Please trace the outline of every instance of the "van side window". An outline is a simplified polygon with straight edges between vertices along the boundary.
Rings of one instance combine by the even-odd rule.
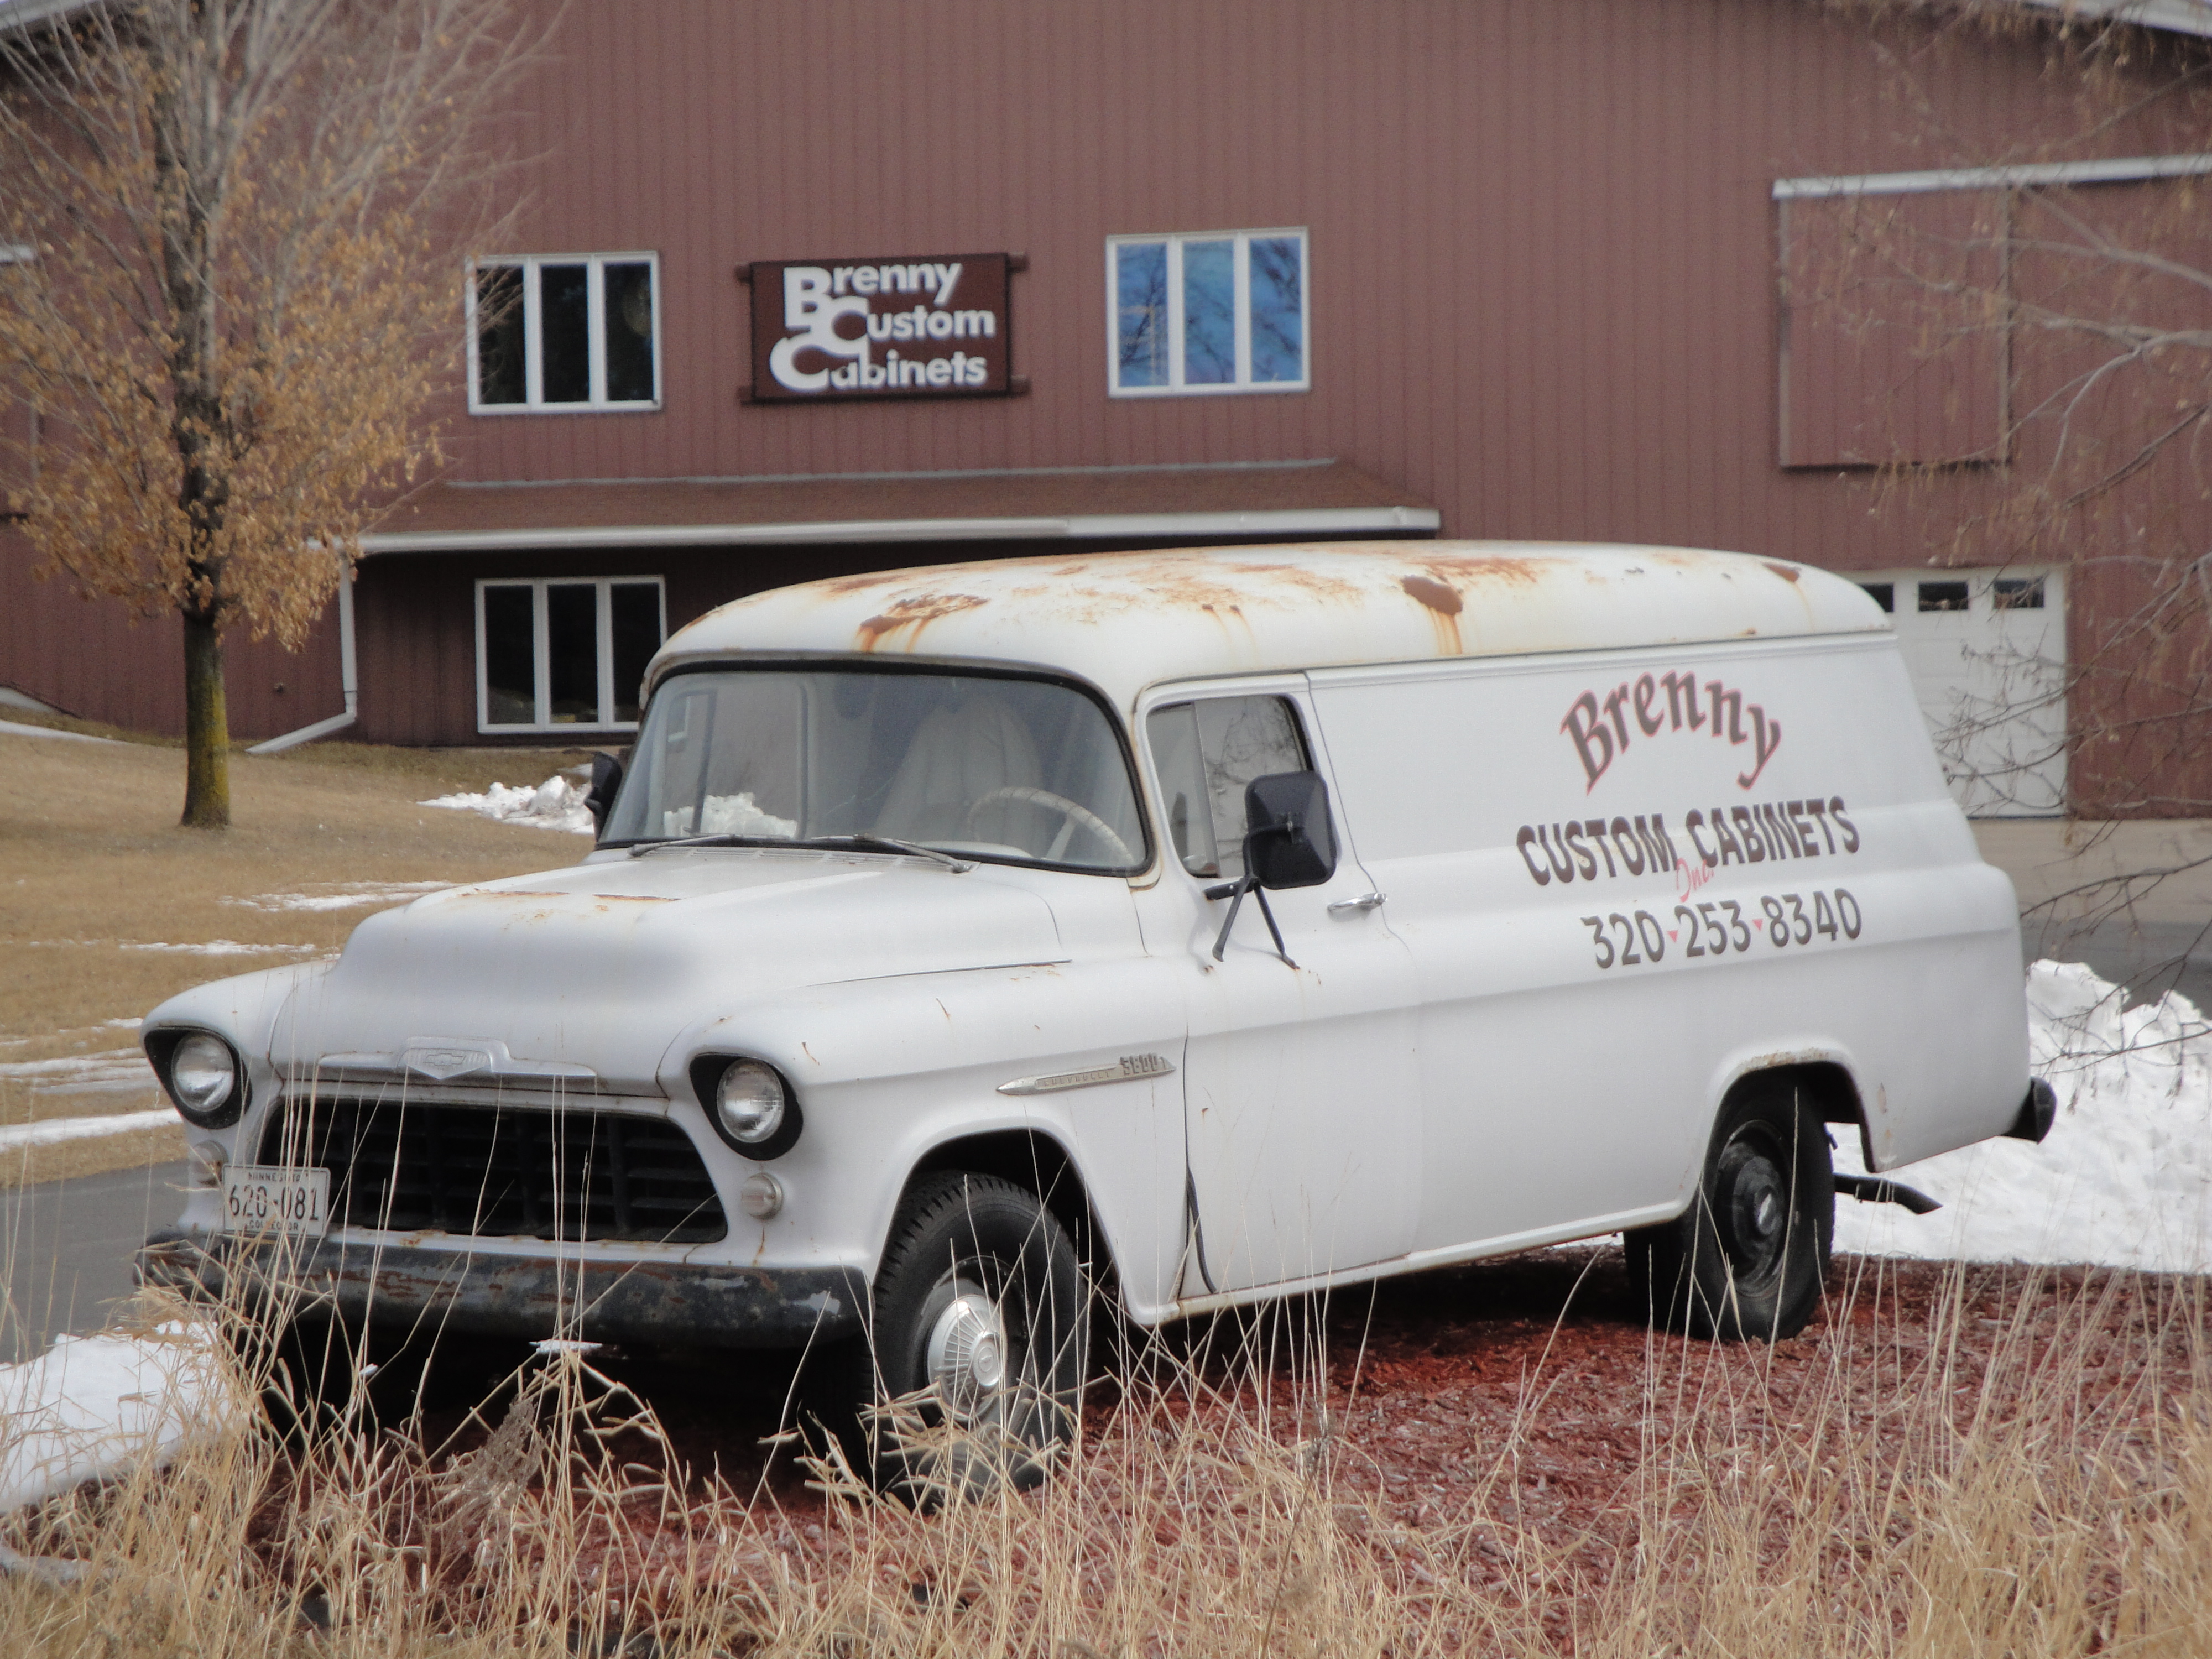
[[[1244,788],[1254,778],[1307,769],[1310,763],[1295,710],[1287,700],[1278,696],[1229,696],[1164,706],[1148,715],[1147,734],[1160,783],[1167,825],[1173,848],[1187,870],[1196,876],[1234,878],[1243,873]]]

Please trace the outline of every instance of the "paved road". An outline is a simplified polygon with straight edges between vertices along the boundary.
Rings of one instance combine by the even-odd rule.
[[[9,1314],[0,1331],[0,1364],[17,1361],[43,1351],[58,1332],[92,1332],[105,1324],[112,1301],[131,1291],[130,1258],[150,1230],[173,1223],[186,1166],[174,1163],[0,1191],[0,1260],[4,1260]]]
[[[2167,991],[2179,990],[2204,1012],[2212,1014],[2212,927],[2194,921],[2144,921],[2136,922],[2107,921],[2089,928],[2055,922],[2039,927],[2033,919],[2023,928],[2023,957],[2029,962],[2039,957],[2086,963],[2105,979],[2128,987],[2130,1001],[2153,1001]]]

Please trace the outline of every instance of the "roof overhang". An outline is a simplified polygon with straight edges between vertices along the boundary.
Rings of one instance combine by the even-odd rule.
[[[1152,542],[1434,537],[1442,525],[1438,510],[1338,460],[1273,463],[813,476],[738,479],[603,480],[537,483],[439,483],[410,498],[361,541],[365,555],[789,544],[1052,541]]]

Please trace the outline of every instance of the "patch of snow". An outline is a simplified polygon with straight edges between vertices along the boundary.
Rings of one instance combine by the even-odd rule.
[[[0,1127],[0,1153],[10,1152],[27,1147],[55,1144],[74,1139],[145,1131],[178,1125],[183,1121],[167,1107],[153,1110],[105,1115],[67,1117]],[[149,1073],[142,1082],[151,1081]]]
[[[102,1023],[105,1027],[134,1030],[141,1028],[143,1024],[143,1018],[135,1017],[109,1018]]]
[[[459,793],[419,802],[422,805],[475,811],[495,820],[591,836],[596,829],[584,805],[588,787],[557,774],[535,787],[511,787],[495,781],[483,793]]]
[[[1885,1173],[1942,1201],[1943,1209],[1917,1217],[1897,1206],[1838,1199],[1835,1243],[1838,1250],[1931,1259],[2081,1264],[2200,1274],[2212,1270],[2212,1028],[2188,998],[2170,992],[2155,1002],[2124,1007],[2124,992],[2081,964],[2039,960],[2027,971],[2031,1069],[2051,1082],[2058,1099],[2057,1118],[2043,1144],[1996,1139]],[[1838,1171],[1863,1173],[1856,1137],[1838,1135]]]
[[[67,1092],[125,1092],[143,1090],[154,1081],[152,1071],[143,1053],[133,1047],[44,1060],[0,1063],[0,1079],[28,1082],[33,1094]]]
[[[663,812],[663,835],[672,837],[702,835],[737,835],[762,837],[792,838],[797,835],[797,821],[769,814],[758,807],[750,792],[727,796],[706,795],[697,829],[693,829],[694,809],[689,806]]]
[[[0,1366],[0,1514],[9,1513],[89,1480],[115,1477],[143,1456],[167,1459],[191,1438],[216,1432],[230,1421],[238,1404],[223,1375],[221,1340],[210,1328],[169,1322],[144,1335],[60,1336],[45,1355],[18,1364]]]
[[[423,893],[445,890],[453,884],[444,880],[400,883],[326,884],[333,891],[267,894],[249,897],[224,899],[224,903],[270,913],[288,911],[328,912],[383,903],[396,903]]]
[[[178,952],[216,956],[298,952],[312,952],[322,947],[310,944],[246,944],[222,939],[198,943],[153,943],[124,942],[119,948],[129,951],[165,952]]]
[[[0,735],[16,737],[85,742],[120,745],[118,740],[52,728],[26,725],[15,721],[0,720]]]

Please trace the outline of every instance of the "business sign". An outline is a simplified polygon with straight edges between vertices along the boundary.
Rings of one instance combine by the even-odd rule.
[[[931,256],[817,263],[757,261],[746,269],[752,290],[752,401],[820,402],[866,398],[1006,395],[1010,390],[1008,278],[1013,256],[1000,253]]]

